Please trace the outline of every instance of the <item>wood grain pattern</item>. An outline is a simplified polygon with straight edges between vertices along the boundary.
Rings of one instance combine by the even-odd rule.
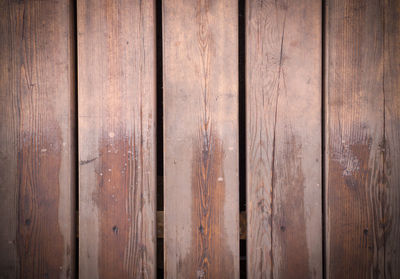
[[[165,278],[239,278],[239,229],[238,172],[238,21],[237,6],[230,1],[184,0],[165,0],[163,4],[164,96],[164,179],[165,235],[164,241],[165,251]]]
[[[246,135],[247,173],[247,278],[322,278],[321,197],[321,31],[321,3],[315,0],[295,1],[268,1],[246,0],[246,118],[247,130]]]
[[[327,149],[326,165],[327,197],[327,278],[398,278],[400,274],[400,246],[399,242],[400,228],[399,149],[400,118],[399,73],[399,23],[400,6],[399,1],[358,0],[348,1],[329,0],[327,4],[326,47],[326,75]]]
[[[0,222],[2,226],[0,230],[0,278],[70,278],[74,277],[72,256],[74,253],[73,239],[74,171],[74,143],[73,139],[74,123],[74,81],[72,12],[71,1],[8,1],[2,0],[0,5],[0,118],[2,122],[0,126]]]
[[[155,45],[155,1],[138,1],[78,0],[78,41],[79,141],[80,178],[79,215],[80,237],[79,246],[80,278],[156,278],[156,255],[155,251],[156,231],[156,214],[155,123],[156,118],[155,103],[156,76]]]
[[[157,211],[157,217],[156,215],[157,223],[157,238],[164,238],[164,212],[162,211]],[[241,211],[239,217],[239,225],[240,239],[244,240],[245,238],[246,240],[246,213],[245,211]],[[163,266],[162,263],[161,266]]]

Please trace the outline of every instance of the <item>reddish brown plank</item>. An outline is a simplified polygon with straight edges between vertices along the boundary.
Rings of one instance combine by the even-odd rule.
[[[246,112],[247,194],[247,278],[322,278],[321,197],[321,14],[321,2],[314,0],[292,1],[268,1],[246,0]]]
[[[399,1],[358,0],[349,1],[329,0],[326,9],[327,18],[326,33],[327,38],[326,49],[326,73],[327,153],[326,161],[327,203],[327,278],[398,278],[400,274],[399,266],[400,252],[400,227],[399,150],[400,117],[399,76],[399,11],[400,6]]]
[[[74,237],[73,231],[74,187],[74,142],[73,138],[74,124],[74,97],[73,28],[73,11],[70,1],[0,1],[0,118],[2,122],[0,126],[0,224],[0,278],[71,278],[75,275],[73,271]]]
[[[164,236],[165,258],[165,278],[238,278],[239,272],[238,146],[238,17],[237,4],[227,0],[220,1],[194,0],[165,0],[163,4],[164,130],[164,202],[165,226]]]
[[[155,278],[156,262],[155,244],[156,236],[156,202],[155,187],[156,183],[155,160],[155,90],[156,86],[155,65],[155,10],[154,1],[102,0],[78,0],[78,49],[79,135],[80,188],[79,197],[79,246],[80,278]]]

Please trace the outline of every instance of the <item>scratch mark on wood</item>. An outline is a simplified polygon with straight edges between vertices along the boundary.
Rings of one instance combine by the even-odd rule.
[[[92,162],[96,160],[98,158],[96,157],[91,159],[86,160],[82,160],[80,161],[80,165],[84,165]]]

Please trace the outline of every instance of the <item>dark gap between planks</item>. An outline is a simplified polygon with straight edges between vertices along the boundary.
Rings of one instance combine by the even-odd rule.
[[[73,34],[71,37],[71,48],[73,60],[72,67],[73,71],[72,75],[73,89],[73,102],[72,106],[74,106],[75,112],[72,117],[74,117],[70,123],[74,123],[72,134],[72,143],[75,148],[75,152],[73,160],[73,164],[72,168],[74,171],[74,178],[75,186],[73,189],[74,192],[71,197],[75,197],[75,212],[76,212],[73,216],[73,232],[75,232],[75,247],[72,248],[72,252],[75,257],[73,263],[75,266],[71,267],[78,278],[79,270],[79,144],[78,146],[79,141],[78,110],[78,59],[77,18],[77,1],[72,1],[71,9],[72,9],[71,27],[71,31]]]
[[[163,61],[162,38],[162,0],[156,0],[156,47],[157,51],[156,62],[156,76],[157,81],[156,88],[157,94],[156,98],[157,102],[156,115],[156,133],[157,141],[156,139],[157,148],[156,146],[157,160],[157,181],[156,179],[157,187],[156,191],[157,201],[157,211],[164,211],[164,189],[163,185],[164,171],[163,166],[164,160],[163,156],[164,152],[163,147]],[[157,257],[157,278],[164,278],[164,248],[164,238],[157,238],[157,245],[156,249]]]
[[[325,143],[326,138],[325,137],[325,106],[326,96],[325,83],[326,85],[325,76],[325,53],[326,43],[325,39],[326,21],[325,17],[326,15],[326,8],[327,2],[324,0],[322,0],[321,11],[322,18],[321,19],[321,66],[321,183],[322,217],[321,223],[322,225],[322,274],[323,278],[326,278],[326,225],[325,214],[326,210],[325,205],[325,152],[326,148]]]
[[[238,93],[239,97],[239,169],[239,210],[246,212],[246,101],[246,87],[245,64],[245,23],[245,0],[239,0],[238,3],[238,71],[238,79],[239,83],[238,87],[239,91]],[[246,278],[246,239],[240,239],[240,278]]]

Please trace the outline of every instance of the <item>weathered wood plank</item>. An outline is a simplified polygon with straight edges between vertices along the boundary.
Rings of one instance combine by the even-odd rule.
[[[136,1],[78,0],[78,55],[79,123],[79,156],[80,168],[79,215],[80,237],[79,246],[80,278],[155,278],[156,268],[155,242],[156,238],[156,211],[155,126],[156,115],[155,108],[156,77],[155,44],[155,1]]]
[[[321,2],[315,0],[293,1],[266,1],[246,0],[246,65],[247,183],[247,278],[322,278],[321,196]]]
[[[327,277],[332,278],[398,278],[400,274],[399,266],[400,254],[399,238],[400,232],[399,144],[400,123],[399,68],[399,23],[399,1],[359,0],[346,1],[331,0],[327,2],[326,49],[326,107],[327,119],[326,125],[327,137],[326,177],[327,187],[326,197],[327,243]]]
[[[238,16],[238,6],[227,0],[220,1],[194,0],[165,0],[163,4],[164,128],[164,190],[165,236],[164,240],[165,254],[165,278],[239,278],[239,217],[238,184]]]
[[[0,278],[71,278],[75,275],[73,271],[74,237],[73,229],[74,189],[74,142],[73,138],[74,124],[74,74],[73,51],[72,6],[70,1],[0,1],[0,118],[2,122],[0,126],[0,224]]]

